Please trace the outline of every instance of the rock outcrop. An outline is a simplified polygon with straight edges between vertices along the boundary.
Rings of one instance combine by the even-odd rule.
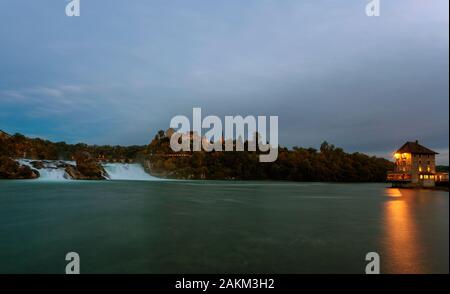
[[[66,165],[65,171],[68,176],[69,179],[80,180],[88,180],[90,179],[86,176],[85,176],[78,171],[77,167],[72,165],[68,165],[67,167]]]
[[[39,177],[39,172],[30,168],[30,167],[25,165],[21,165],[14,160],[6,156],[0,156],[0,179],[35,179]]]
[[[46,168],[55,169],[64,168],[68,166],[70,164],[63,162],[65,161],[46,160],[33,160],[35,161],[31,161],[30,164],[33,168],[38,169],[38,170]]]
[[[65,166],[65,171],[72,179],[79,180],[105,180],[107,174],[100,163],[87,152],[79,152],[74,156],[76,161],[76,166],[70,165]]]
[[[44,162],[40,161],[33,161],[30,163],[33,167],[33,168],[37,169],[41,169],[45,167]]]

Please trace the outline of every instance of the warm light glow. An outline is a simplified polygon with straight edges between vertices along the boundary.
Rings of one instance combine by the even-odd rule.
[[[399,153],[395,153],[394,155],[395,159],[399,159],[400,158],[400,154]]]
[[[387,194],[387,196],[392,197],[401,197],[402,195],[401,191],[399,190],[401,189],[395,188],[390,188],[386,190]]]
[[[385,237],[384,244],[385,256],[384,260],[392,265],[391,269],[393,273],[421,273],[425,271],[423,266],[419,261],[419,253],[422,245],[418,243],[419,239],[417,235],[418,231],[416,227],[416,221],[409,205],[409,196],[410,191],[403,191],[403,197],[389,200],[385,203],[384,212],[385,225],[384,230]],[[387,189],[387,195],[393,194],[400,193],[400,189]]]

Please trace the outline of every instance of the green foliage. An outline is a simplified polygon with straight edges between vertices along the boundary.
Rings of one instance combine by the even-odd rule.
[[[447,172],[448,174],[449,170],[449,166],[438,165],[437,167],[436,165],[436,171],[439,172]]]
[[[393,169],[393,163],[385,159],[368,156],[360,153],[349,154],[327,142],[321,144],[320,149],[295,147],[290,150],[280,146],[278,158],[274,163],[259,163],[259,152],[204,152],[184,152],[174,153],[170,147],[170,139],[165,132],[160,130],[148,146],[103,146],[80,144],[71,145],[64,142],[53,143],[49,141],[40,139],[31,139],[19,134],[0,140],[0,155],[18,158],[25,157],[35,159],[48,159],[71,160],[76,152],[87,151],[95,158],[107,161],[125,161],[136,160],[142,162],[151,173],[158,176],[181,179],[218,179],[312,181],[347,182],[380,182],[385,181],[387,171]]]
[[[145,150],[147,146],[114,146],[104,145],[106,146],[89,145],[81,143],[73,145],[62,142],[55,143],[37,138],[28,138],[20,134],[16,134],[8,138],[2,139],[0,143],[0,155],[3,155],[15,158],[46,159],[51,160],[72,160],[74,155],[78,152],[85,151],[89,152],[93,157],[108,161],[129,161],[137,158],[139,153]]]
[[[150,171],[156,175],[172,178],[195,179],[228,179],[251,180],[271,180],[349,182],[385,182],[387,171],[393,169],[393,163],[385,159],[369,156],[359,153],[346,153],[340,148],[325,142],[320,147],[320,152],[312,148],[306,148],[295,147],[291,150],[280,146],[278,159],[272,163],[263,163],[259,162],[258,152],[204,152],[179,152],[186,157],[173,156],[176,154],[170,149],[170,139],[160,131],[145,151],[145,157],[150,163]]]

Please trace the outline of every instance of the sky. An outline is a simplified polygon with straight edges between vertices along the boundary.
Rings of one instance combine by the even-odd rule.
[[[255,115],[277,115],[279,119],[279,141],[282,146],[318,147],[325,140],[348,151],[388,157],[406,141],[416,140],[439,153],[438,164],[449,164],[449,0],[380,0],[380,17],[367,17],[365,7],[369,0],[132,0],[81,0],[80,17],[68,17],[65,13],[66,0],[0,0],[0,130],[57,141],[128,145],[149,143],[158,130],[168,128],[171,118],[177,115],[192,116],[192,108],[201,106],[203,115]]]

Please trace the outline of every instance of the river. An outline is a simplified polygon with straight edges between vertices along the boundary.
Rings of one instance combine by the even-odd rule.
[[[81,273],[364,273],[366,263],[365,257],[368,252],[377,252],[380,256],[382,273],[449,273],[449,193],[441,191],[396,189],[387,188],[387,184],[349,184],[270,182],[176,181],[45,181],[1,180],[0,185],[0,273],[65,273],[65,254],[74,250],[81,256]]]

